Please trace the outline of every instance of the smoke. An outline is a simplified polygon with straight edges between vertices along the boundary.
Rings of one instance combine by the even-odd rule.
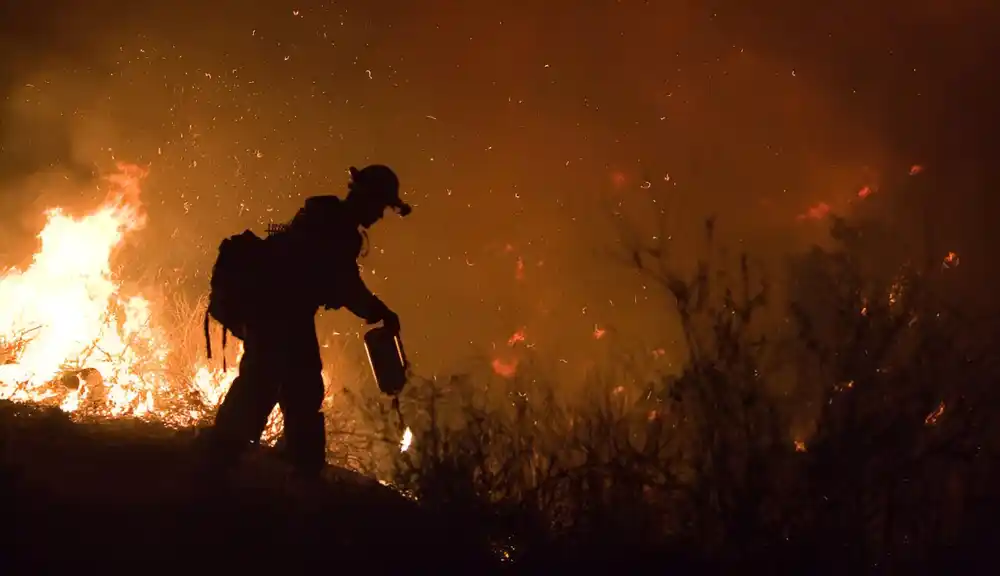
[[[976,300],[978,306],[996,306],[993,289],[1000,281],[992,253],[998,234],[993,224],[1000,209],[995,192],[998,183],[994,153],[1000,121],[995,103],[1000,96],[997,83],[989,80],[992,63],[1000,56],[1000,45],[995,32],[1000,16],[1000,4],[986,0],[920,0],[913,2],[816,1],[805,4],[784,0],[749,3],[715,1],[718,27],[732,40],[770,58],[780,60],[800,78],[818,87],[842,114],[870,127],[884,153],[881,162],[869,162],[875,173],[871,182],[886,194],[867,204],[879,207],[879,219],[895,221],[899,234],[941,259],[949,250],[964,254],[961,277],[966,301]],[[925,167],[918,178],[908,178],[906,169],[915,163]]]
[[[885,7],[850,0],[842,10],[820,1],[815,15],[785,0],[764,0],[773,10],[751,10],[742,3],[595,3],[586,10],[564,1],[513,9],[506,4],[437,10],[408,3],[281,3],[189,2],[119,4],[116,2],[3,4],[0,14],[0,91],[0,264],[11,264],[30,254],[44,207],[94,207],[101,197],[92,174],[105,172],[115,159],[151,167],[142,196],[151,214],[136,261],[184,281],[193,294],[201,294],[218,242],[227,235],[289,218],[308,195],[343,192],[346,166],[376,161],[395,167],[416,213],[405,221],[390,219],[372,232],[373,252],[364,263],[369,284],[404,316],[411,358],[437,371],[477,351],[507,350],[510,334],[526,326],[527,341],[538,354],[583,366],[613,344],[639,349],[671,348],[678,337],[667,297],[621,258],[619,227],[639,239],[669,238],[671,266],[689,269],[703,254],[703,218],[718,215],[719,244],[773,261],[826,235],[822,221],[796,218],[821,203],[842,214],[862,204],[856,192],[867,185],[878,189],[865,204],[877,202],[890,214],[914,198],[889,184],[893,178],[956,191],[934,197],[942,206],[931,213],[967,218],[971,201],[961,170],[942,167],[945,156],[968,159],[985,141],[958,142],[986,93],[960,81],[978,58],[965,22],[990,20],[966,9],[973,1]],[[942,234],[942,244],[962,254],[963,272],[983,260],[970,252],[975,227],[963,223]],[[329,315],[340,334],[358,329],[348,314]],[[917,179],[906,176],[912,163],[927,167]]]
[[[2,103],[0,114],[0,187],[7,188],[37,173],[61,169],[74,178],[84,180],[92,176],[92,169],[74,156],[70,122],[62,111],[44,105],[34,106],[29,92],[35,87],[31,81],[45,71],[71,68],[87,51],[87,36],[73,32],[80,29],[62,27],[59,20],[45,3],[10,2],[0,6],[0,84]]]
[[[57,205],[73,208],[90,199],[81,196],[80,191],[92,188],[99,168],[97,155],[87,148],[83,132],[87,123],[80,104],[96,96],[95,72],[99,72],[101,41],[108,27],[114,27],[118,9],[109,2],[88,3],[84,12],[78,4],[45,1],[41,2],[6,2],[0,5],[0,215],[0,265],[17,264],[34,249],[33,239],[45,209]],[[80,72],[86,72],[89,80],[83,81]]]

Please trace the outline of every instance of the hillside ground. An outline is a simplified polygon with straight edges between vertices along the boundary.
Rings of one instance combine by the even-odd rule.
[[[418,570],[451,571],[469,569],[473,554],[460,541],[411,501],[375,481],[342,469],[329,469],[323,490],[305,492],[289,481],[286,468],[266,450],[253,453],[230,481],[219,487],[195,486],[192,470],[195,430],[178,431],[138,421],[73,422],[60,411],[2,402],[0,406],[0,444],[5,536],[1,542],[4,573],[46,573],[64,570],[113,572],[139,570],[152,573],[215,569],[304,569],[317,566],[359,568],[380,573]]]

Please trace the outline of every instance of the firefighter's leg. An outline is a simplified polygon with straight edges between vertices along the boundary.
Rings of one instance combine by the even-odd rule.
[[[308,370],[304,367],[288,375],[280,391],[280,404],[284,417],[285,457],[299,473],[310,476],[317,476],[326,465],[326,442],[324,417],[321,410],[325,389],[320,370]]]
[[[239,374],[230,387],[217,413],[211,436],[210,457],[217,468],[228,469],[235,465],[247,447],[260,438],[262,432],[266,425],[268,416],[276,402],[278,381],[268,368],[270,364],[265,351],[253,351],[253,353],[245,353],[240,364]]]

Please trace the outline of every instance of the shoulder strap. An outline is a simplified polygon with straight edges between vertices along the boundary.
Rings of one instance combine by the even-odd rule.
[[[204,319],[204,333],[206,345],[207,360],[212,360],[212,351],[210,331],[210,315],[208,310],[206,308]],[[222,343],[222,354],[223,372],[227,372],[227,361],[225,353],[227,342],[227,337],[229,330],[223,326]]]
[[[207,307],[206,310],[204,320],[204,332],[206,345],[207,357],[210,361],[212,358],[212,354],[210,334],[210,315]]]

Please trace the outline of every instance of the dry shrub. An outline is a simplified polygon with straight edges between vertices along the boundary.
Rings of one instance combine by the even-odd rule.
[[[921,287],[927,276],[903,267],[882,278],[865,277],[843,244],[839,251],[813,253],[813,265],[795,264],[813,285],[805,294],[792,290],[794,320],[788,333],[773,332],[769,341],[753,328],[755,317],[768,305],[766,284],[753,280],[747,257],[740,257],[735,277],[707,258],[690,278],[680,278],[664,266],[657,278],[674,298],[687,340],[689,363],[681,376],[649,382],[646,392],[626,401],[605,379],[588,383],[589,403],[570,405],[559,401],[546,381],[522,376],[509,380],[467,375],[415,383],[407,392],[405,406],[416,436],[412,448],[398,458],[393,483],[465,529],[468,536],[501,548],[502,557],[526,563],[574,560],[584,565],[604,558],[697,557],[717,568],[753,567],[772,572],[868,572],[876,565],[906,572],[942,561],[955,549],[981,555],[998,541],[982,535],[987,516],[998,508],[988,489],[997,479],[996,427],[988,416],[996,401],[995,343],[977,346],[975,356],[956,334],[975,329]],[[814,401],[812,437],[795,437],[793,418],[807,407],[804,396]],[[768,380],[790,371],[799,374],[793,394],[776,395]],[[823,284],[834,301],[806,302]]]
[[[837,220],[832,231],[845,248],[837,252],[812,251],[797,262],[799,295],[792,308],[800,330],[791,356],[801,374],[818,386],[818,413],[802,479],[809,492],[801,517],[809,538],[828,541],[828,547],[816,549],[817,560],[846,569],[845,557],[897,570],[908,570],[942,560],[948,547],[956,549],[983,542],[982,513],[996,510],[995,499],[982,487],[997,481],[998,428],[992,415],[997,403],[999,345],[989,324],[975,321],[949,302],[943,282],[950,271],[935,265],[918,268],[906,257],[887,258],[870,223]],[[857,271],[877,267],[881,274],[862,274]]]
[[[182,293],[178,293],[168,301],[166,307],[168,332],[167,338],[171,346],[171,352],[167,368],[172,376],[179,379],[189,378],[195,367],[207,363],[207,353],[204,332],[204,317],[207,307],[207,295],[194,299]],[[229,362],[234,361],[239,342],[235,339],[229,340],[226,350],[221,350],[221,327],[213,321],[210,325],[212,343],[217,357],[214,363],[221,367],[221,354],[225,353]]]

